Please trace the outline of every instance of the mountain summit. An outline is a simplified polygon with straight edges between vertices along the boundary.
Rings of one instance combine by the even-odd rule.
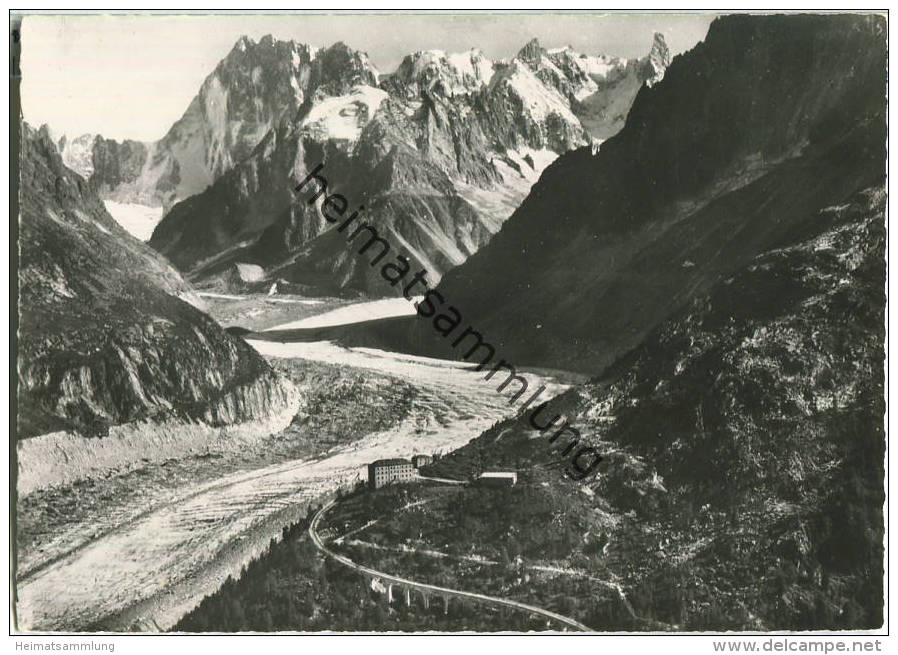
[[[320,207],[296,203],[291,188],[319,163],[326,162],[329,189],[366,206],[367,219],[376,223],[382,236],[401,246],[411,265],[425,269],[432,284],[487,242],[527,193],[544,168],[561,153],[597,142],[577,113],[593,114],[589,121],[607,135],[619,122],[611,106],[625,112],[646,78],[642,61],[580,55],[567,49],[548,52],[534,40],[509,61],[491,61],[477,49],[454,54],[438,50],[419,51],[406,56],[392,75],[378,75],[364,57],[340,44],[314,54],[302,86],[304,98],[297,111],[267,132],[254,152],[204,191],[173,207],[155,231],[151,243],[194,281],[219,285],[233,279],[234,265],[247,262],[265,268],[264,284],[310,292],[340,293],[345,289],[380,295],[395,293],[374,270],[352,257],[340,240],[329,234]]]
[[[97,136],[83,137],[59,144],[64,160],[74,166],[104,198],[121,202],[168,207],[180,200],[202,191],[224,172],[246,157],[266,133],[285,116],[295,113],[306,99],[305,92],[314,73],[311,63],[317,51],[306,45],[265,36],[257,42],[243,36],[205,80],[183,115],[159,141],[148,143],[130,141],[118,142]],[[369,64],[370,76],[376,75]]]

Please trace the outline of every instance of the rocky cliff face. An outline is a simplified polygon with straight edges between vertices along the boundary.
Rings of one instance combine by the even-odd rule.
[[[597,93],[596,75],[587,58],[563,50],[551,55],[532,43],[510,61],[492,62],[476,49],[465,53],[422,51],[407,56],[393,75],[373,76],[364,65],[365,57],[339,44],[316,55],[305,93],[307,99],[294,119],[285,121],[268,133],[254,152],[204,192],[175,206],[158,227],[150,243],[195,280],[228,280],[227,270],[238,263],[256,264],[266,269],[266,285],[275,280],[307,290],[337,292],[348,288],[379,295],[395,293],[371,267],[347,247],[343,235],[330,234],[320,206],[297,203],[292,188],[317,164],[325,161],[329,192],[340,192],[352,203],[366,205],[366,219],[416,267],[426,269],[431,284],[482,246],[523,198],[546,165],[559,154],[594,141],[573,110],[579,101]],[[636,89],[619,103],[629,107]]]
[[[763,251],[786,245],[815,228],[821,208],[840,205],[859,190],[881,183],[885,156],[885,27],[880,17],[731,17],[715,20],[705,41],[674,60],[661,82],[640,90],[623,130],[595,154],[584,148],[563,156],[547,169],[528,197],[489,244],[444,278],[438,291],[507,358],[519,364],[546,365],[594,373],[640,342],[656,324]],[[420,342],[434,334],[433,327],[421,319],[411,342]]]
[[[147,419],[194,420],[217,426],[265,418],[287,407],[292,392],[251,347],[225,333],[213,320],[182,299],[197,301],[177,272],[151,249],[128,235],[109,215],[87,181],[64,166],[46,130],[37,132],[25,125],[22,148],[19,272],[18,399],[19,439],[64,429],[88,436],[105,435],[111,426]]]
[[[527,470],[565,528],[584,515],[595,519],[595,539],[570,557],[599,577],[617,579],[636,615],[674,630],[876,629],[883,624],[885,263],[885,20],[881,17],[754,17],[718,18],[704,43],[673,61],[662,82],[639,93],[624,130],[592,157],[581,151],[560,158],[490,244],[445,278],[439,290],[495,343],[501,334],[503,357],[596,372],[600,375],[518,418],[495,427],[439,463],[434,475],[468,475],[484,468]],[[591,479],[575,482],[566,475],[571,430],[548,439],[566,424],[603,458]],[[556,427],[541,434],[532,425],[548,426],[554,416]]]
[[[160,141],[149,143],[126,141],[121,143],[94,135],[87,135],[59,144],[64,160],[89,181],[104,199],[168,208],[176,202],[202,191],[225,171],[247,156],[270,128],[285,115],[293,114],[306,100],[305,91],[316,70],[311,64],[315,49],[289,41],[278,41],[267,35],[257,43],[243,36],[207,78],[183,115]]]

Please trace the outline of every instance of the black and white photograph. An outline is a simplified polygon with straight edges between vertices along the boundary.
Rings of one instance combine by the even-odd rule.
[[[513,648],[484,635],[551,635],[561,646],[623,652],[624,634],[665,653],[677,636],[702,638],[684,652],[776,651],[881,652],[888,629],[887,294],[888,12],[884,10],[307,10],[10,10],[10,519],[10,649],[130,652],[124,633],[180,635],[144,647],[191,653],[229,643],[186,635],[295,634],[269,648],[301,653],[304,635],[323,635],[323,648],[382,648],[415,632],[449,641],[449,650]]]

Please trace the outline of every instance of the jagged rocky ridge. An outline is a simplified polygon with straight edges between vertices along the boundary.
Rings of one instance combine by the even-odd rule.
[[[293,392],[251,347],[224,332],[212,319],[181,298],[197,301],[177,272],[158,254],[126,233],[109,215],[87,181],[64,166],[45,128],[38,132],[24,124],[21,163],[21,204],[19,250],[18,439],[64,430],[87,437],[106,435],[112,426],[146,420],[199,421],[213,427],[266,419],[288,407]]]
[[[575,52],[569,47],[545,51],[534,38],[519,54],[518,58],[528,66],[545,85],[554,88],[570,101],[572,111],[594,140],[605,141],[622,129],[633,100],[643,84],[650,86],[662,80],[666,69],[670,62],[670,53],[662,34],[656,32],[651,50],[647,56],[637,59],[626,59],[604,56],[591,56]]]
[[[820,209],[844,203],[853,193],[881,182],[885,157],[885,24],[879,16],[733,16],[714,20],[705,41],[674,59],[661,82],[640,90],[622,131],[603,144],[597,155],[584,148],[564,155],[547,169],[521,206],[484,248],[446,275],[438,287],[441,295],[509,361],[594,373],[640,342],[651,328],[760,253],[789,243],[816,228]],[[405,347],[442,355],[460,355],[445,346],[452,339],[436,339],[430,321],[417,319],[403,340]],[[364,339],[397,347],[399,324],[370,327]]]
[[[588,383],[577,386],[538,409],[538,425],[560,417],[551,430],[540,434],[529,424],[530,414],[501,423],[441,461],[428,475],[471,476],[486,467],[517,470],[558,504],[559,517],[586,495],[586,507],[567,518],[591,521],[598,530],[585,539],[607,544],[603,555],[590,559],[593,575],[616,578],[640,617],[683,630],[793,630],[877,628],[883,625],[885,249],[885,188],[877,184],[817,213],[810,234],[786,247],[769,249],[714,285],[652,331],[642,343]],[[572,438],[565,432],[553,448],[547,438],[566,421],[604,456],[596,477],[579,483],[565,477],[566,460],[559,453]],[[584,554],[578,550],[570,558],[584,567]]]
[[[562,152],[601,140],[593,138],[576,113],[592,114],[602,136],[613,131],[643,83],[659,80],[668,59],[660,34],[649,57],[631,61],[579,55],[567,49],[549,52],[532,42],[510,61],[491,62],[478,50],[455,54],[427,50],[407,56],[392,75],[378,75],[363,56],[340,43],[317,53],[310,66],[317,67],[304,88],[306,100],[294,116],[271,130],[249,157],[218,179],[209,189],[173,207],[157,228],[150,243],[195,280],[230,280],[236,263],[256,264],[265,268],[265,285],[280,281],[282,288],[335,292],[348,288],[376,295],[395,293],[370,266],[346,247],[345,236],[329,233],[319,205],[298,204],[291,190],[317,163],[324,162],[329,188],[366,207],[365,218],[418,268],[425,267],[432,284],[485,243],[522,199],[545,166]],[[613,111],[584,109],[588,103],[616,106]]]

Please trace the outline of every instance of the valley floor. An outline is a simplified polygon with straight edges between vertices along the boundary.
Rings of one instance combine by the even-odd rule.
[[[510,412],[507,402],[465,364],[364,349],[346,349],[326,342],[293,344],[250,342],[299,387],[302,399],[292,424],[281,433],[261,439],[251,448],[153,464],[64,486],[36,491],[18,501],[17,543],[18,547],[17,610],[20,627],[32,630],[166,630],[268,544],[284,524],[306,514],[309,504],[329,497],[338,488],[364,478],[365,464],[380,458],[450,451],[463,445]],[[293,316],[303,318],[333,309],[333,303],[277,305],[277,321],[284,317],[282,307],[300,307]],[[224,313],[252,312],[251,300],[218,298],[220,321]],[[259,328],[266,322],[264,306],[252,325]],[[544,379],[551,393],[560,392],[563,386]]]

